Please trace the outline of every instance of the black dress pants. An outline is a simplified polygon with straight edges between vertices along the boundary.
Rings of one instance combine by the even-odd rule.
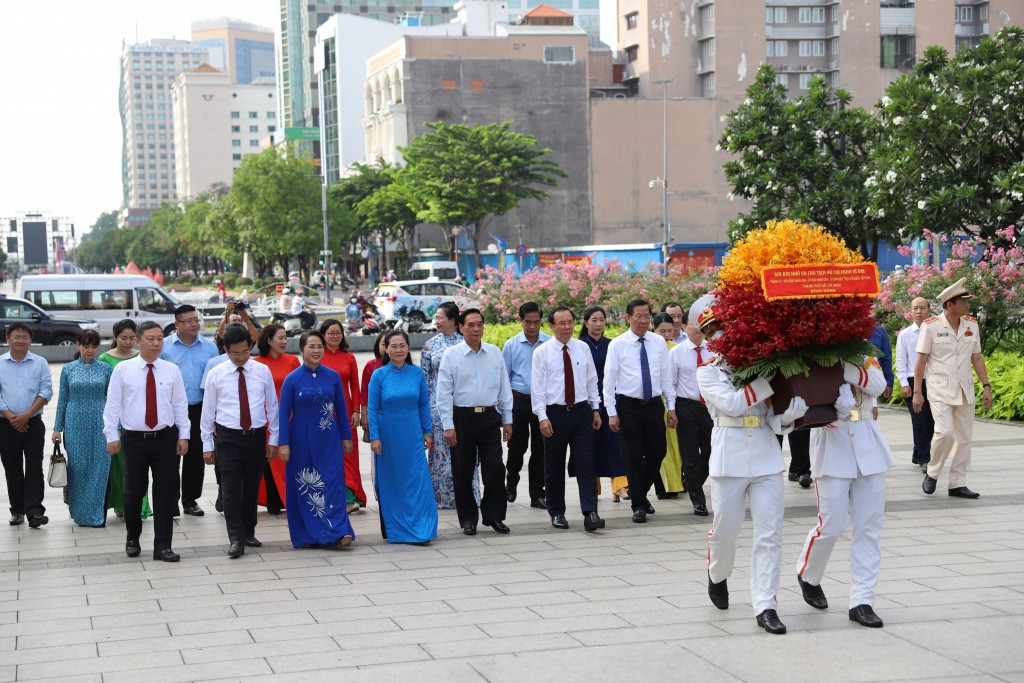
[[[653,397],[649,402],[621,395],[616,395],[616,406],[620,425],[618,436],[629,483],[630,502],[633,510],[644,509],[649,503],[647,496],[654,481],[660,477],[660,467],[667,450],[667,437],[665,425],[665,406],[661,396]]]
[[[453,412],[454,424],[457,436],[457,444],[452,449],[452,471],[457,513],[461,527],[476,525],[480,514],[484,522],[504,521],[506,515],[507,503],[505,487],[505,470],[502,462],[501,433],[501,414],[494,407],[478,414],[471,408],[455,407]],[[483,493],[478,511],[473,491],[473,479],[478,455]]]
[[[185,507],[193,506],[202,494],[205,472],[205,462],[203,458],[203,450],[200,425],[202,410],[202,402],[188,406],[188,413],[191,426],[188,452],[181,460],[181,504]]]
[[[5,473],[11,514],[23,514],[30,518],[43,515],[46,511],[43,502],[45,489],[44,485],[43,460],[45,429],[41,416],[34,416],[27,422],[27,432],[20,432],[13,428],[8,419],[0,417],[0,457]]]
[[[251,429],[246,433],[241,430],[228,428],[216,423],[216,459],[220,466],[223,512],[230,542],[242,542],[255,535],[259,484],[266,462],[266,427]]]
[[[911,390],[911,398],[904,399],[911,416],[914,443],[912,457],[912,464],[925,464],[930,462],[931,441],[934,433],[934,420],[927,397],[926,379],[922,379],[921,390],[925,400],[921,413],[915,413],[912,406],[914,387],[914,377],[908,377],[908,385]]]
[[[547,405],[547,415],[553,430],[552,437],[544,439],[544,452],[546,499],[548,511],[551,516],[564,515],[566,511],[565,494],[566,462],[566,450],[570,451],[570,475],[576,478],[580,496],[581,512],[597,512],[597,496],[593,454],[594,431],[593,426],[593,412],[586,402],[576,403],[572,410],[567,410],[565,405]]]
[[[798,476],[811,473],[811,467],[809,450],[810,436],[810,430],[807,429],[793,431],[788,434],[789,444],[791,455],[791,459],[788,471],[790,475]],[[781,436],[780,441],[781,446]]]
[[[153,476],[153,494],[151,498],[154,522],[154,552],[172,548],[173,519],[180,483],[179,471],[180,459],[176,451],[178,436],[178,429],[172,426],[156,432],[136,432],[124,430],[122,437],[125,465],[124,516],[128,540],[139,541],[142,529],[141,510],[143,498],[149,487],[149,471]]]
[[[684,478],[687,492],[693,505],[706,505],[706,499],[703,489],[709,475],[709,463],[711,451],[711,437],[713,422],[705,405],[696,399],[676,398],[676,411],[678,419],[677,434]]]
[[[507,466],[507,491],[516,492],[526,451],[529,445],[530,457],[528,467],[530,501],[544,498],[545,465],[544,460],[544,442],[540,431],[538,419],[532,411],[531,399],[527,396],[513,395],[513,433],[508,443]]]

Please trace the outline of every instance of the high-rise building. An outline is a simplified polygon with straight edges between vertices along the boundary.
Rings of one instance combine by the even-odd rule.
[[[231,75],[208,66],[202,66],[198,69],[180,73],[174,81],[171,92],[176,186],[178,199],[191,199],[218,186],[229,186],[234,172],[245,155],[262,151],[261,141],[276,130],[277,122],[276,84],[273,78],[261,78],[250,84],[235,84]]]
[[[8,256],[6,272],[25,272],[37,268],[46,269],[52,272],[65,272],[64,265],[75,247],[75,226],[68,218],[55,216],[45,212],[30,211],[0,219],[0,244]]]
[[[184,71],[196,69],[209,60],[209,50],[182,40],[153,39],[147,43],[125,45],[122,52],[119,103],[123,134],[122,165],[123,200],[121,220],[123,224],[137,225],[146,221],[153,210],[165,202],[174,201],[177,197],[175,173],[171,87],[176,76]]]
[[[209,65],[230,74],[233,83],[248,84],[260,78],[276,78],[276,64],[274,34],[273,30],[235,19],[226,18],[192,21],[192,44],[209,50]]]
[[[354,14],[392,24],[404,18],[418,25],[429,26],[447,23],[454,14],[452,7],[454,0],[404,0],[392,3],[381,3],[376,0],[340,0],[336,1],[280,0],[281,16],[281,33],[278,57],[279,89],[283,127],[315,127],[319,125],[319,96],[317,80],[313,70],[313,49],[317,29],[336,13]],[[506,0],[497,0],[502,6]]]

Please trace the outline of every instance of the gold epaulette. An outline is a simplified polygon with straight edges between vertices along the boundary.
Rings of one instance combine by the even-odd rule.
[[[977,322],[977,321],[976,317],[966,315],[961,317],[963,318],[961,319],[966,320],[972,322]]]
[[[872,366],[880,370],[881,368],[880,364],[877,358],[873,357],[867,357],[863,366],[866,370]]]
[[[923,321],[923,324],[935,321],[939,319],[939,316],[933,316]]]

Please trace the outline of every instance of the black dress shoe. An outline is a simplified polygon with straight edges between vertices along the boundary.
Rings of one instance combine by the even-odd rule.
[[[552,517],[552,527],[560,529],[568,529],[569,525],[563,513]]]
[[[849,612],[849,619],[869,628],[881,628],[884,622],[879,618],[870,605],[863,604],[850,609]]]
[[[191,505],[183,507],[183,510],[186,515],[195,516],[204,516],[205,514],[201,507],[194,503]]]
[[[153,559],[157,561],[170,562],[178,562],[181,556],[169,549],[164,549],[162,550],[155,550],[153,554]]]
[[[245,543],[241,541],[235,541],[230,544],[228,551],[228,556],[233,559],[237,559],[243,555],[245,551]]]
[[[694,506],[694,514],[697,516],[705,516],[703,517],[709,516],[709,512],[705,504],[698,504]]]
[[[507,490],[506,494],[508,503],[512,503],[516,500],[517,492],[513,490]]]
[[[483,524],[492,528],[496,532],[500,534],[510,534],[510,528],[502,521],[498,520],[496,521],[483,521]]]
[[[714,606],[722,610],[728,609],[729,605],[729,593],[727,583],[727,578],[718,583],[713,583],[709,573],[708,578],[708,594]]]
[[[799,480],[800,476],[799,474],[791,472],[789,472],[788,475],[788,481],[795,482]]]
[[[922,489],[925,493],[930,495],[934,493],[936,489],[937,480],[932,478],[926,474],[923,481],[922,485]]]
[[[224,509],[222,497],[219,494],[215,502],[215,511],[223,513]],[[281,514],[279,510],[277,514]]]
[[[605,528],[605,520],[599,517],[598,513],[596,512],[589,512],[584,514],[584,523],[586,531],[590,532]]]
[[[798,482],[801,487],[806,489],[810,487],[812,482],[812,476],[808,473],[800,475]]]
[[[260,540],[253,536],[246,539],[244,544],[249,547],[262,547],[263,544]]]
[[[131,558],[138,557],[141,553],[141,549],[139,541],[135,540],[128,540],[125,546],[125,550],[127,557]]]
[[[785,634],[787,630],[785,625],[781,621],[778,616],[776,610],[772,609],[767,609],[756,617],[757,626],[764,628],[767,632],[775,634]]]
[[[823,610],[828,608],[827,600],[820,585],[813,585],[804,581],[800,575],[797,575],[797,579],[806,603],[816,609]]]
[[[646,523],[647,519],[647,512],[643,509],[637,509],[633,511],[632,520],[635,523]]]
[[[531,500],[531,507],[541,509],[547,509],[547,505],[544,498],[536,498]]]
[[[20,525],[24,523],[24,514],[12,514],[9,520],[9,524],[12,526],[16,526]]]
[[[468,536],[477,535],[477,529],[476,525],[466,525],[462,527],[462,529],[464,534]]]
[[[647,501],[644,505],[644,510],[647,515],[653,515],[655,514],[655,510],[653,506],[648,502]]]
[[[44,515],[37,515],[29,517],[29,527],[34,529],[39,527],[48,523],[48,517]]]
[[[971,499],[976,499],[980,497],[980,494],[974,492],[965,486],[953,488],[948,490],[948,495],[952,497],[959,497]]]

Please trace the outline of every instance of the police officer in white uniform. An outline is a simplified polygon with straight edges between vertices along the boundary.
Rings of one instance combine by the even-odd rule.
[[[877,360],[872,358],[862,365],[843,362],[844,380],[836,402],[837,420],[824,427],[811,430],[810,451],[818,500],[818,525],[809,532],[797,563],[797,579],[805,601],[815,609],[826,609],[828,604],[820,583],[835,544],[852,522],[850,619],[868,627],[881,627],[884,622],[872,611],[881,560],[880,540],[885,504],[885,472],[896,464],[894,458],[873,416],[874,400],[886,390],[886,381]]]
[[[782,634],[787,631],[776,612],[781,562],[785,464],[776,435],[792,432],[794,421],[806,414],[807,406],[802,398],[794,397],[784,413],[778,416],[766,401],[774,392],[766,379],[759,378],[739,389],[733,386],[732,371],[720,356],[696,369],[698,385],[714,423],[709,469],[713,510],[712,526],[708,536],[709,598],[718,609],[728,609],[728,579],[734,566],[738,533],[746,515],[745,502],[748,496],[754,526],[750,573],[752,603],[758,626],[771,633]]]
[[[931,458],[921,487],[926,494],[934,493],[938,479],[944,468],[946,458],[952,453],[948,486],[948,496],[976,499],[980,495],[966,487],[966,476],[970,466],[975,406],[975,391],[971,369],[972,365],[982,383],[984,410],[990,410],[992,403],[992,392],[981,350],[979,326],[975,318],[968,315],[970,296],[963,277],[938,295],[944,312],[923,322],[918,340],[914,379],[913,409],[920,413],[924,404],[924,396],[918,389],[926,375],[928,396],[934,420],[934,434],[931,446]]]

